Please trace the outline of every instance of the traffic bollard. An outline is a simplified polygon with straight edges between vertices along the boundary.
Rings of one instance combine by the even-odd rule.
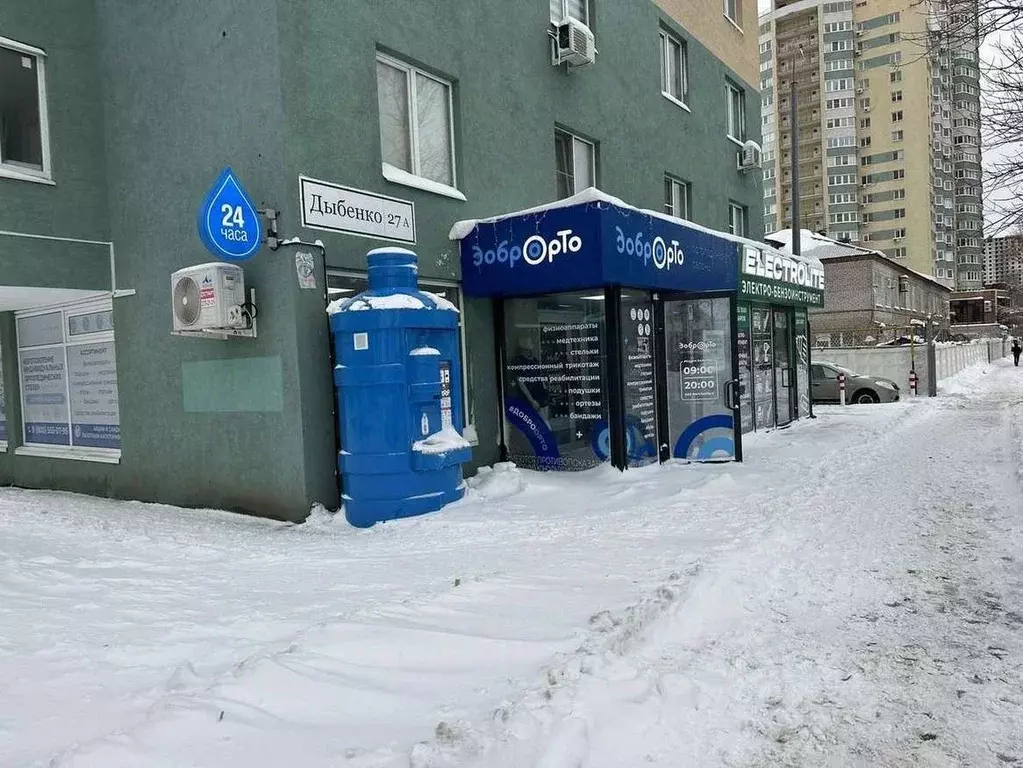
[[[915,370],[911,370],[909,376],[909,385],[910,391],[913,396],[917,396],[918,386],[918,378]]]
[[[845,406],[846,404],[846,378],[844,374],[840,373],[839,372],[838,379],[839,397],[840,405]]]

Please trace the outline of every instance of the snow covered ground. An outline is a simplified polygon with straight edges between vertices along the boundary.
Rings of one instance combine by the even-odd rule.
[[[323,513],[296,527],[230,515],[48,493],[0,489],[0,766],[144,767],[211,766],[496,767],[928,765],[1023,765],[1023,371],[1001,362],[968,370],[945,386],[941,397],[884,406],[818,408],[820,419],[747,439],[744,465],[653,467],[620,475],[607,469],[570,476],[498,470],[481,479],[466,501],[435,515],[358,531]]]

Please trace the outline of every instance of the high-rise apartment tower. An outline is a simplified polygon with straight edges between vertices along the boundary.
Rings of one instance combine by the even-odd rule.
[[[916,270],[934,276],[958,288],[971,289],[983,285],[978,45],[975,0],[924,1],[904,0],[775,0],[772,10],[760,17],[760,69],[762,101],[765,229],[770,232],[792,226],[791,154],[793,133],[798,137],[800,228],[827,233],[830,237],[868,244]],[[794,78],[797,113],[793,127],[790,114]]]

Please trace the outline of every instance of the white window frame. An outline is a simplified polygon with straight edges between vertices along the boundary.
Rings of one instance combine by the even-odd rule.
[[[382,161],[382,175],[390,182],[464,201],[468,198],[458,189],[458,180],[455,138],[455,119],[453,105],[453,83],[401,60],[377,51],[375,61],[403,71],[406,75],[407,107],[408,112],[411,171],[407,171]],[[417,115],[417,74],[443,85],[447,89],[449,141],[451,164],[451,186],[419,175],[419,129]],[[378,106],[378,122],[380,117]]]
[[[747,210],[745,206],[735,202],[729,201],[728,228],[729,233],[741,237],[746,237],[746,224]],[[742,229],[741,233],[736,231],[736,222],[737,220]]]
[[[726,81],[725,85],[726,93],[726,134],[729,139],[740,146],[744,146],[746,134],[746,118],[745,91],[730,81]],[[733,94],[738,94],[739,116],[733,114]],[[740,130],[740,135],[736,136],[732,132],[736,122]]]
[[[742,25],[742,0],[723,0],[723,15],[728,22],[737,29],[741,33],[745,34]]]
[[[686,41],[663,28],[659,31],[661,52],[661,95],[688,112],[690,109],[687,103],[689,90],[688,61],[688,51]],[[669,50],[673,44],[678,46],[680,50],[681,76],[681,98],[677,97],[665,88],[665,84],[671,89],[673,83],[669,82],[671,76]]]
[[[37,170],[20,165],[6,164],[0,156],[0,177],[17,180],[53,185],[52,174],[45,69],[46,52],[39,48],[25,44],[0,36],[0,47],[34,59],[37,82],[37,92],[39,107],[39,123],[41,139],[42,170]]]
[[[567,19],[572,18],[590,27],[590,0],[583,0],[582,5],[585,18],[580,18],[573,16],[569,13],[569,0],[550,0],[550,22],[555,25],[564,23]],[[556,17],[554,11],[556,5],[560,5],[560,15]]]
[[[25,434],[24,401],[25,389],[21,359],[21,351],[55,348],[64,349],[65,393],[67,400],[69,439],[73,444],[73,427],[71,401],[71,380],[66,351],[70,347],[109,342],[115,345],[115,366],[116,362],[116,329],[85,334],[73,341],[68,329],[68,317],[84,314],[113,311],[112,298],[108,297],[15,312],[15,352],[18,369],[19,395],[22,413],[21,424],[21,445],[14,450],[15,455],[65,459],[112,464],[120,463],[121,449],[64,445],[52,445],[28,442]],[[17,331],[17,321],[24,318],[59,313],[61,317],[62,338],[61,342],[22,347],[20,335]],[[121,396],[118,390],[118,404],[120,408]],[[119,413],[119,428],[122,419]]]
[[[670,174],[664,174],[664,180],[666,184],[670,183],[671,195],[671,201],[672,211],[664,211],[673,217],[685,220],[691,220],[691,201],[690,197],[691,187],[690,183]],[[680,214],[679,207],[679,200],[684,205],[684,209]],[[665,201],[666,206],[669,201]]]
[[[474,445],[478,445],[478,440],[475,421],[470,419],[471,411],[469,398],[466,332],[464,319],[465,311],[465,297],[459,282],[445,279],[420,278],[418,284],[420,290],[431,292],[433,288],[454,289],[458,296],[458,311],[459,342],[461,361],[461,371],[463,399],[463,418],[465,437]],[[365,271],[327,268],[326,272],[328,285],[324,287],[329,292],[329,276],[336,276],[366,281],[368,286],[368,273]]]
[[[583,190],[578,187],[578,175],[575,171],[575,163],[576,151],[580,144],[588,148],[588,152],[591,162],[591,176],[592,186],[598,187],[597,172],[597,160],[596,143],[583,138],[571,131],[556,126],[555,131],[555,136],[559,133],[572,138],[572,158],[573,164],[572,181],[573,189],[571,194],[577,194]],[[557,195],[557,185],[555,185],[555,192]],[[555,173],[557,177],[557,169],[555,166]]]

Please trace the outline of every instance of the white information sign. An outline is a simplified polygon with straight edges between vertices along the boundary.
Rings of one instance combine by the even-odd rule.
[[[70,411],[74,445],[105,448],[120,448],[119,412],[114,341],[103,343],[69,346],[67,350],[70,391]]]
[[[23,350],[19,353],[24,404],[23,413],[25,432],[25,442],[29,444],[46,444],[69,445],[69,435],[66,370],[63,346],[39,349]]]
[[[389,197],[376,193],[299,176],[302,223],[304,227],[410,244],[416,244],[416,233],[414,204],[410,201]]]

